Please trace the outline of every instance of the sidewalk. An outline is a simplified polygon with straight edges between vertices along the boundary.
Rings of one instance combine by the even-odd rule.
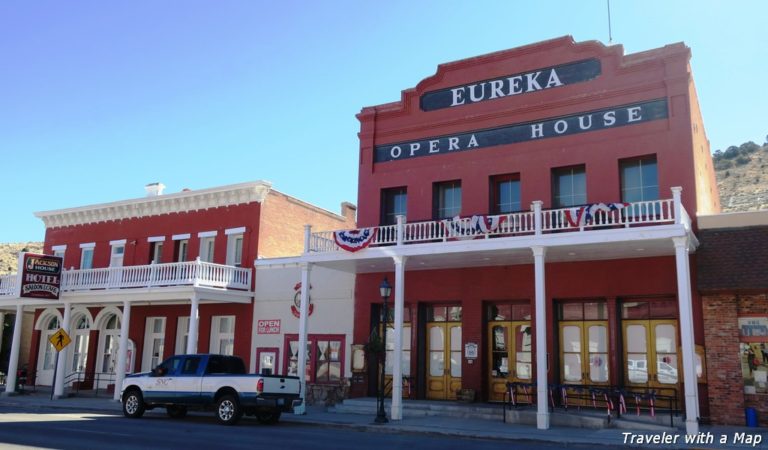
[[[554,427],[548,430],[539,430],[532,426],[512,424],[486,420],[429,416],[423,417],[407,417],[401,421],[381,425],[373,424],[374,417],[361,414],[348,414],[329,412],[323,407],[309,407],[307,415],[299,416],[284,413],[280,422],[347,428],[370,432],[413,433],[499,440],[538,441],[566,444],[577,444],[623,446],[637,448],[675,449],[680,448],[768,448],[768,430],[761,428],[714,426],[702,426],[702,432],[711,432],[715,438],[715,444],[686,446],[683,434],[678,437],[676,446],[670,442],[681,431],[672,429],[664,433],[637,430],[636,435],[651,437],[655,435],[666,436],[670,443],[665,443],[642,445],[634,444],[624,435],[631,430]],[[121,404],[110,397],[91,397],[84,395],[54,400],[50,400],[50,391],[39,390],[21,395],[0,397],[0,407],[14,406],[36,409],[58,409],[71,411],[121,414]],[[746,433],[747,438],[757,436],[761,437],[762,442],[756,446],[749,444],[733,444],[735,433]],[[722,435],[727,437],[728,445],[717,445]],[[163,409],[148,412],[149,415],[165,414]]]

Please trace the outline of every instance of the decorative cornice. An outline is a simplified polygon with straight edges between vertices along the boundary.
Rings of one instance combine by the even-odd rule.
[[[46,228],[54,228],[128,219],[174,213],[180,213],[255,202],[263,202],[271,188],[271,183],[264,181],[257,181],[191,191],[185,191],[173,194],[154,196],[72,208],[39,212],[34,214],[44,222]]]

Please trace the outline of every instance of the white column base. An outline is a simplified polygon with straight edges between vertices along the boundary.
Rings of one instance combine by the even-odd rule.
[[[686,419],[685,423],[686,429],[686,434],[689,435],[698,435],[699,433],[699,425],[698,421],[694,419],[692,420]]]
[[[547,411],[547,413],[537,413],[537,428],[540,429],[545,430],[550,428],[550,415]]]

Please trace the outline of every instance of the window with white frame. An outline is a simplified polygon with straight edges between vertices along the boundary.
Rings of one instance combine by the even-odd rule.
[[[179,239],[181,240],[176,240],[175,245],[175,260],[178,262],[183,262],[187,260],[188,250],[188,243],[189,243],[188,239]]]
[[[228,233],[227,248],[227,253],[226,264],[231,266],[242,267],[243,239],[243,233]]]
[[[62,258],[62,261],[64,261],[65,254],[67,246],[65,245],[57,245],[59,246],[54,246],[52,247],[53,255],[54,256]]]
[[[144,370],[150,370],[156,367],[163,361],[164,357],[165,317],[149,317],[146,319],[145,336],[145,344],[143,360],[143,366]]]
[[[156,241],[151,243],[150,254],[150,263],[159,264],[162,262],[162,257],[163,241]]]
[[[121,267],[123,266],[125,250],[125,246],[124,242],[119,244],[114,244],[111,246],[110,267]]]
[[[81,245],[81,258],[80,269],[89,269],[93,268],[94,245],[89,244]]]
[[[200,243],[200,257],[201,261],[206,262],[213,262],[214,255],[214,251],[215,237],[210,236],[201,238]]]
[[[227,355],[234,355],[234,342],[235,316],[212,316],[212,322],[210,346],[209,351],[212,353]]]
[[[175,350],[175,354],[185,354],[187,349],[189,333],[189,328],[190,316],[184,316],[182,317],[178,317],[177,325],[177,329]]]

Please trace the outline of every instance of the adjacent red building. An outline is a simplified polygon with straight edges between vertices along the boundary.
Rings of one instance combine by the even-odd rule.
[[[16,275],[4,276],[0,283],[0,303],[16,306],[18,318],[24,310],[34,310],[35,320],[29,362],[29,383],[55,387],[56,394],[61,395],[65,384],[87,389],[110,387],[121,382],[122,374],[150,370],[165,358],[174,354],[204,352],[241,355],[252,367],[253,354],[254,318],[252,263],[258,258],[298,254],[302,250],[305,222],[327,229],[354,226],[355,208],[349,204],[343,204],[343,215],[337,215],[274,190],[270,183],[260,181],[163,195],[161,184],[147,185],[148,197],[37,213],[46,225],[44,253],[62,257],[66,270],[62,273],[61,296],[58,301],[19,298],[14,286]],[[56,382],[54,376],[55,349],[48,339],[62,327],[72,337],[72,344],[60,353]],[[15,337],[13,347],[21,345]]]

